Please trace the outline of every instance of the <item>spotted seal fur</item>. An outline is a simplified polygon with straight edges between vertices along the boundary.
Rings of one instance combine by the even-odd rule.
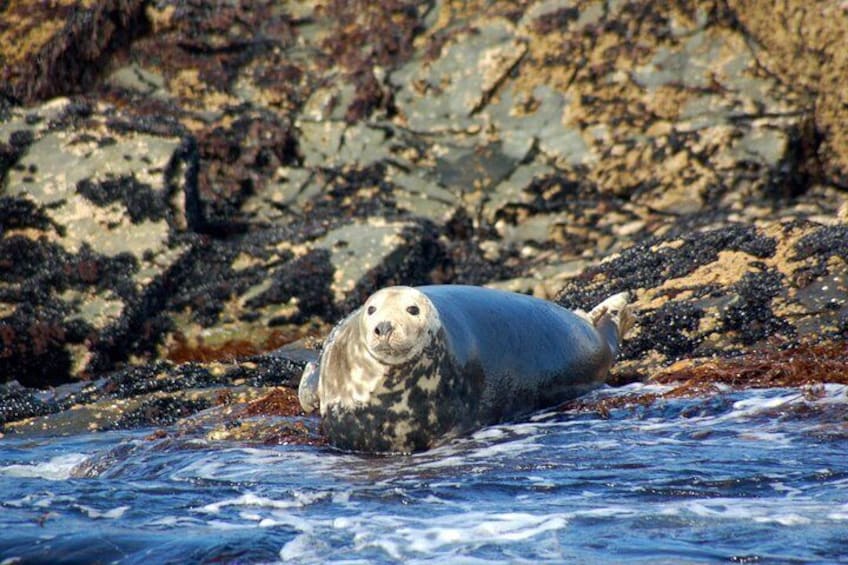
[[[340,322],[327,339],[318,363],[306,367],[298,393],[304,411],[320,410],[322,426],[331,443],[341,449],[365,452],[410,452],[428,449],[442,440],[489,424],[513,420],[529,413],[574,398],[602,384],[618,352],[620,340],[632,323],[626,292],[611,297],[590,312],[572,312],[550,302],[520,294],[472,286],[438,285],[418,287],[388,287],[373,294],[362,306]]]

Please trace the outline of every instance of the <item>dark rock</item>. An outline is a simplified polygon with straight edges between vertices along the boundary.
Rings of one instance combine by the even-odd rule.
[[[0,32],[0,68],[0,94],[26,103],[31,103],[61,94],[72,94],[90,86],[98,77],[98,72],[117,49],[125,45],[135,36],[144,32],[146,26],[141,12],[145,4],[142,0],[96,1],[83,3],[61,0],[49,6],[14,0],[0,4],[0,19],[15,24],[4,26]]]
[[[240,208],[247,196],[263,190],[266,180],[281,166],[292,164],[297,160],[295,140],[286,121],[269,113],[254,115],[244,113],[236,118],[227,126],[216,126],[201,133],[198,137],[198,143],[201,166],[199,171],[198,186],[204,209],[203,231],[225,235],[232,232],[244,230],[247,218],[240,221]]]
[[[643,370],[681,359],[733,355],[776,345],[784,348],[825,344],[845,338],[840,319],[848,310],[848,288],[845,261],[829,259],[843,245],[841,239],[831,237],[842,232],[838,227],[826,227],[810,222],[795,221],[787,223],[765,223],[758,227],[737,225],[705,232],[658,237],[628,249],[610,260],[587,270],[565,287],[559,301],[566,306],[587,308],[611,293],[627,290],[634,294],[639,326],[623,348],[623,360],[614,370],[625,372]]]
[[[298,312],[290,319],[283,318],[279,320],[272,319],[268,322],[271,326],[278,322],[299,324],[304,323],[312,316],[316,316],[329,319],[336,313],[332,300],[331,286],[335,270],[330,260],[330,251],[326,249],[313,249],[306,254],[287,263],[285,267],[276,271],[268,289],[247,301],[244,305],[250,309],[263,308],[273,304],[285,304],[295,298],[298,305]]]
[[[692,304],[677,302],[669,302],[658,308],[655,312],[647,313],[639,317],[639,324],[642,329],[637,336],[624,342],[622,356],[626,358],[637,358],[646,355],[655,350],[667,358],[677,359],[683,356],[692,354],[703,341],[703,337],[698,335],[697,330],[700,320],[705,314],[704,310]]]
[[[72,433],[87,431],[170,424],[214,405],[235,402],[235,396],[253,398],[265,394],[269,387],[286,387],[291,390],[296,387],[306,361],[315,359],[314,351],[288,347],[267,355],[259,355],[231,364],[208,363],[204,364],[193,363],[179,364],[160,362],[118,370],[95,381],[63,385],[48,391],[33,391],[16,383],[0,384],[0,431],[17,434]]]
[[[776,248],[774,239],[764,235],[754,227],[736,224],[725,227],[703,232],[687,231],[679,235],[655,238],[627,249],[609,261],[595,267],[590,267],[571,284],[564,288],[558,302],[569,308],[590,308],[608,296],[618,292],[659,287],[668,280],[685,277],[701,267],[717,260],[721,251],[741,251],[755,259],[773,257]],[[601,277],[609,282],[599,288],[583,283]]]
[[[210,407],[210,403],[204,399],[195,400],[179,399],[172,397],[161,397],[147,400],[131,411],[124,414],[112,424],[111,429],[128,429],[151,426],[167,426],[175,423],[183,418]]]
[[[781,331],[785,338],[794,337],[795,329],[791,324],[776,317],[771,305],[772,300],[784,290],[783,276],[776,269],[768,269],[762,272],[749,272],[727,291],[735,296],[722,313],[722,322],[726,332],[738,332],[741,343],[751,346]]]
[[[6,422],[17,421],[36,416],[48,414],[56,410],[39,399],[33,391],[23,387],[19,384],[15,382],[0,384],[0,430]]]

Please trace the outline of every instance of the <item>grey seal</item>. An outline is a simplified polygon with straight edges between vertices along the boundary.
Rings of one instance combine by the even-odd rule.
[[[332,445],[344,450],[373,453],[422,451],[450,438],[490,424],[513,421],[542,408],[551,407],[585,393],[603,384],[620,347],[621,339],[632,324],[627,292],[612,296],[588,313],[568,310],[548,301],[517,293],[464,285],[436,285],[417,287],[387,287],[376,292],[358,309],[342,320],[329,334],[317,364],[308,364],[301,379],[298,396],[305,412],[320,410],[322,428]]]

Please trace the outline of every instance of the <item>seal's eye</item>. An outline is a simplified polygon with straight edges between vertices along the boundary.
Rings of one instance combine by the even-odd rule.
[[[420,310],[418,306],[413,305],[406,308],[407,312],[411,315],[413,316],[417,316],[420,312]]]
[[[376,307],[372,305],[367,308],[367,314],[369,315],[373,315],[376,311]]]

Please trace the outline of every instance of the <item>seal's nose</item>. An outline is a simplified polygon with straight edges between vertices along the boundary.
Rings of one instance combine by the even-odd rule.
[[[376,335],[383,337],[383,336],[387,337],[392,333],[393,328],[390,322],[386,321],[382,321],[376,325],[374,331]]]

